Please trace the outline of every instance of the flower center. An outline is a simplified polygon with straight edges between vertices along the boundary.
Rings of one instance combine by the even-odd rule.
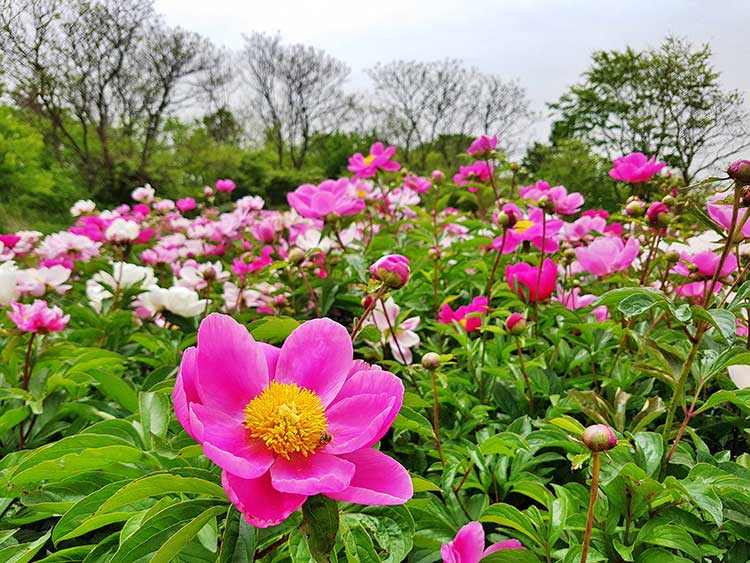
[[[375,155],[369,154],[368,156],[363,159],[365,164],[368,166],[372,164],[376,157]]]
[[[520,233],[524,233],[528,228],[532,227],[534,223],[532,221],[526,220],[520,220],[518,221],[517,221],[513,228],[518,232]]]
[[[280,383],[273,381],[262,393],[250,401],[245,408],[245,425],[252,437],[262,440],[271,451],[290,460],[292,454],[299,454],[306,457],[330,442],[331,438],[327,431],[327,422],[320,399],[315,393],[292,383]]]

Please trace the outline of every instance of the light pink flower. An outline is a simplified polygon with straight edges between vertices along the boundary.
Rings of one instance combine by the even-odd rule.
[[[411,364],[413,359],[411,348],[418,346],[420,342],[420,337],[415,331],[421,322],[418,316],[399,321],[400,308],[391,297],[385,303],[385,308],[380,301],[374,307],[369,318],[365,321],[365,325],[372,324],[381,331],[382,338],[390,347],[393,358],[405,365]]]
[[[556,300],[562,304],[568,309],[573,310],[590,306],[598,297],[594,295],[580,295],[581,289],[577,287],[565,291],[562,286],[558,285]],[[599,322],[603,322],[608,319],[610,315],[606,306],[600,306],[593,309],[591,313]]]
[[[322,494],[341,501],[370,505],[403,504],[413,495],[411,480],[405,469],[393,459],[372,448],[385,434],[402,406],[404,387],[396,376],[381,370],[354,371],[352,343],[346,328],[326,318],[307,321],[294,330],[280,349],[255,341],[244,326],[225,315],[211,314],[200,324],[197,346],[185,350],[173,393],[176,416],[189,435],[202,445],[204,454],[222,469],[222,483],[228,496],[249,523],[262,528],[278,524],[303,505],[308,496]]]
[[[441,547],[441,555],[444,563],[478,563],[485,557],[499,550],[506,549],[525,549],[519,541],[514,539],[504,541],[496,543],[485,549],[485,535],[482,526],[479,522],[471,522],[459,530],[454,540],[446,544]]]
[[[707,205],[707,211],[709,215],[719,226],[728,231],[731,225],[731,219],[733,211],[733,205],[713,203],[723,198],[720,194],[710,199]],[[750,238],[750,220],[744,221],[745,216],[749,208],[741,207],[738,211],[737,224],[744,223],[740,231],[744,238]]]
[[[656,161],[655,155],[649,159],[644,153],[637,152],[617,158],[613,162],[613,167],[609,172],[610,177],[622,181],[632,183],[637,183],[644,182],[650,179],[662,169],[667,164]]]
[[[389,172],[395,171],[400,169],[400,164],[392,159],[396,151],[396,146],[390,146],[386,149],[381,142],[376,142],[371,146],[369,154],[365,157],[361,153],[357,153],[349,158],[349,163],[348,170],[355,174],[355,178],[369,178],[375,176],[378,170]]]
[[[347,177],[336,180],[327,180],[318,185],[308,184],[301,185],[293,192],[287,194],[287,199],[290,205],[303,217],[317,219],[323,219],[330,215],[345,216],[354,215],[362,211],[365,206],[364,200],[357,197],[352,192],[350,188],[350,181]]]
[[[536,184],[519,188],[519,194],[522,199],[530,200],[537,203],[542,197],[546,197],[553,202],[553,212],[563,215],[577,214],[584,202],[584,198],[580,193],[576,192],[568,194],[567,189],[563,186],[559,186],[551,187],[549,183],[539,180]]]
[[[390,254],[382,257],[373,263],[370,267],[370,272],[373,278],[384,283],[389,287],[396,289],[403,287],[407,283],[410,274],[409,261],[405,256],[397,254]]]
[[[711,281],[717,270],[721,259],[720,255],[710,250],[691,254],[686,252],[680,252],[682,262],[676,263],[671,273],[680,274],[690,280],[698,280],[679,285],[675,288],[675,292],[680,296],[698,298],[702,297],[711,285]],[[723,264],[719,274],[719,280],[713,287],[713,292],[717,293],[722,287],[721,279],[735,272],[739,266],[735,254],[729,254]]]
[[[33,304],[12,303],[8,316],[22,332],[45,334],[62,331],[66,327],[70,317],[69,315],[63,315],[63,310],[56,306],[50,307],[46,301],[42,300],[35,300]]]
[[[588,246],[576,248],[576,256],[583,270],[597,276],[604,276],[627,269],[633,262],[640,252],[640,242],[634,237],[629,238],[625,244],[620,237],[604,236],[595,239]]]

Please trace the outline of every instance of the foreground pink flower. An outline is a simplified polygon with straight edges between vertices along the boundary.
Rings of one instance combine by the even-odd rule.
[[[355,174],[355,178],[369,178],[375,176],[378,170],[382,170],[388,172],[399,170],[401,166],[398,162],[391,160],[396,151],[396,146],[390,146],[386,149],[381,142],[376,142],[371,146],[369,154],[365,157],[361,153],[357,153],[349,158],[349,163],[348,170]]]
[[[365,201],[354,194],[350,188],[350,181],[347,177],[337,180],[327,180],[318,185],[308,184],[301,185],[293,192],[287,193],[287,199],[290,205],[303,217],[315,219],[324,219],[329,215],[344,216],[355,215],[364,209]]]
[[[497,134],[490,137],[486,135],[482,135],[472,142],[466,153],[470,156],[474,156],[477,158],[484,158],[491,151],[495,150],[497,146]]]
[[[12,310],[8,312],[8,316],[22,332],[45,334],[62,331],[66,327],[70,317],[69,315],[63,315],[63,311],[57,306],[50,307],[46,301],[42,300],[35,300],[33,304],[11,303]]]
[[[555,288],[557,273],[557,266],[551,259],[547,258],[541,266],[541,276],[540,273],[540,268],[523,262],[507,266],[505,273],[507,282],[511,290],[525,302],[535,302],[545,300],[551,296]]]
[[[449,304],[445,304],[440,308],[438,322],[445,324],[449,324],[455,321],[459,323],[468,333],[479,329],[482,324],[482,316],[486,315],[488,308],[488,302],[487,297],[479,296],[474,298],[470,304],[466,306],[460,306],[457,310],[453,311]]]
[[[514,539],[504,541],[496,543],[484,550],[485,538],[484,530],[479,522],[471,522],[459,530],[454,540],[446,544],[441,547],[441,554],[444,563],[477,563],[492,553],[504,549],[525,549],[519,541]]]
[[[638,183],[647,181],[665,167],[666,163],[657,162],[655,155],[649,159],[644,153],[636,152],[618,158],[613,161],[613,167],[609,172],[610,177],[622,181],[630,183]]]
[[[246,328],[227,315],[211,314],[200,324],[197,346],[185,350],[173,393],[176,416],[189,435],[202,445],[204,454],[222,469],[222,482],[227,495],[251,525],[262,527],[277,525],[302,506],[309,495],[323,494],[340,501],[371,505],[403,504],[413,495],[411,480],[405,469],[393,459],[372,448],[389,429],[402,404],[404,389],[400,380],[392,374],[353,360],[353,348],[346,328],[326,318],[307,321],[292,332],[280,349],[254,340]]]
[[[640,252],[640,242],[633,236],[624,243],[620,237],[603,236],[597,238],[585,247],[576,248],[576,256],[583,270],[592,274],[602,277],[629,268]]]

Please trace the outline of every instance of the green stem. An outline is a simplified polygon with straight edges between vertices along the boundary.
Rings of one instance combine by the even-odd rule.
[[[584,538],[581,557],[581,563],[586,563],[589,549],[593,524],[595,506],[598,496],[598,490],[600,467],[600,452],[592,452],[592,473],[591,490],[588,510]]]

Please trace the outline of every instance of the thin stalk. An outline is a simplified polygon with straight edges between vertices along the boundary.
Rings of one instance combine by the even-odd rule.
[[[734,243],[734,238],[738,215],[741,191],[741,187],[737,184],[735,188],[732,215],[727,235],[727,240],[723,250],[718,264],[711,281],[710,286],[706,283],[706,291],[703,298],[704,307],[706,309],[713,294],[714,288],[721,274],[721,271]]]
[[[393,325],[388,315],[386,307],[385,302],[381,296],[380,301],[383,310],[383,314],[386,320],[387,325],[390,332],[391,337],[395,343],[398,351],[405,366],[408,363],[402,350],[399,342]]]
[[[669,463],[674,454],[679,443],[690,421],[694,415],[696,403],[704,384],[704,380],[701,381],[696,391],[690,406],[685,413],[685,417],[681,425],[671,448],[666,457],[666,463]]]
[[[523,357],[522,347],[520,342],[520,338],[516,336],[515,338],[520,367],[522,373],[525,381],[528,395],[529,408],[531,409],[533,406],[533,391]]]
[[[600,467],[600,460],[601,452],[592,452],[592,473],[591,490],[588,510],[581,556],[581,563],[586,563],[589,549],[593,524],[595,506],[598,496],[598,491]]]
[[[377,303],[385,292],[387,286],[382,285],[378,290],[375,296],[363,314],[358,321],[353,330],[351,334],[351,339],[353,343],[355,338],[362,326],[362,325],[374,308]]]
[[[30,381],[31,369],[31,357],[36,334],[36,333],[31,332],[25,356],[25,361],[24,365],[22,386],[23,390],[28,391]],[[23,429],[23,421],[18,425],[19,431],[19,449],[25,449],[25,435]]]
[[[322,317],[321,311],[314,291],[303,268],[301,266],[299,269],[301,276],[310,296],[312,302],[318,318]]]
[[[502,237],[501,242],[501,247],[497,252],[497,256],[493,264],[488,281],[485,293],[486,293],[488,302],[488,309],[491,303],[494,280],[495,275],[502,257],[507,233],[507,228],[504,228]]]
[[[490,164],[488,159],[484,159],[490,173],[491,186],[492,188],[496,203],[499,199],[499,194],[496,182],[493,168]]]
[[[445,458],[442,450],[439,425],[439,405],[437,384],[436,375],[436,369],[430,369],[432,383],[433,397],[433,429],[435,437],[436,447],[443,466],[445,467]]]

